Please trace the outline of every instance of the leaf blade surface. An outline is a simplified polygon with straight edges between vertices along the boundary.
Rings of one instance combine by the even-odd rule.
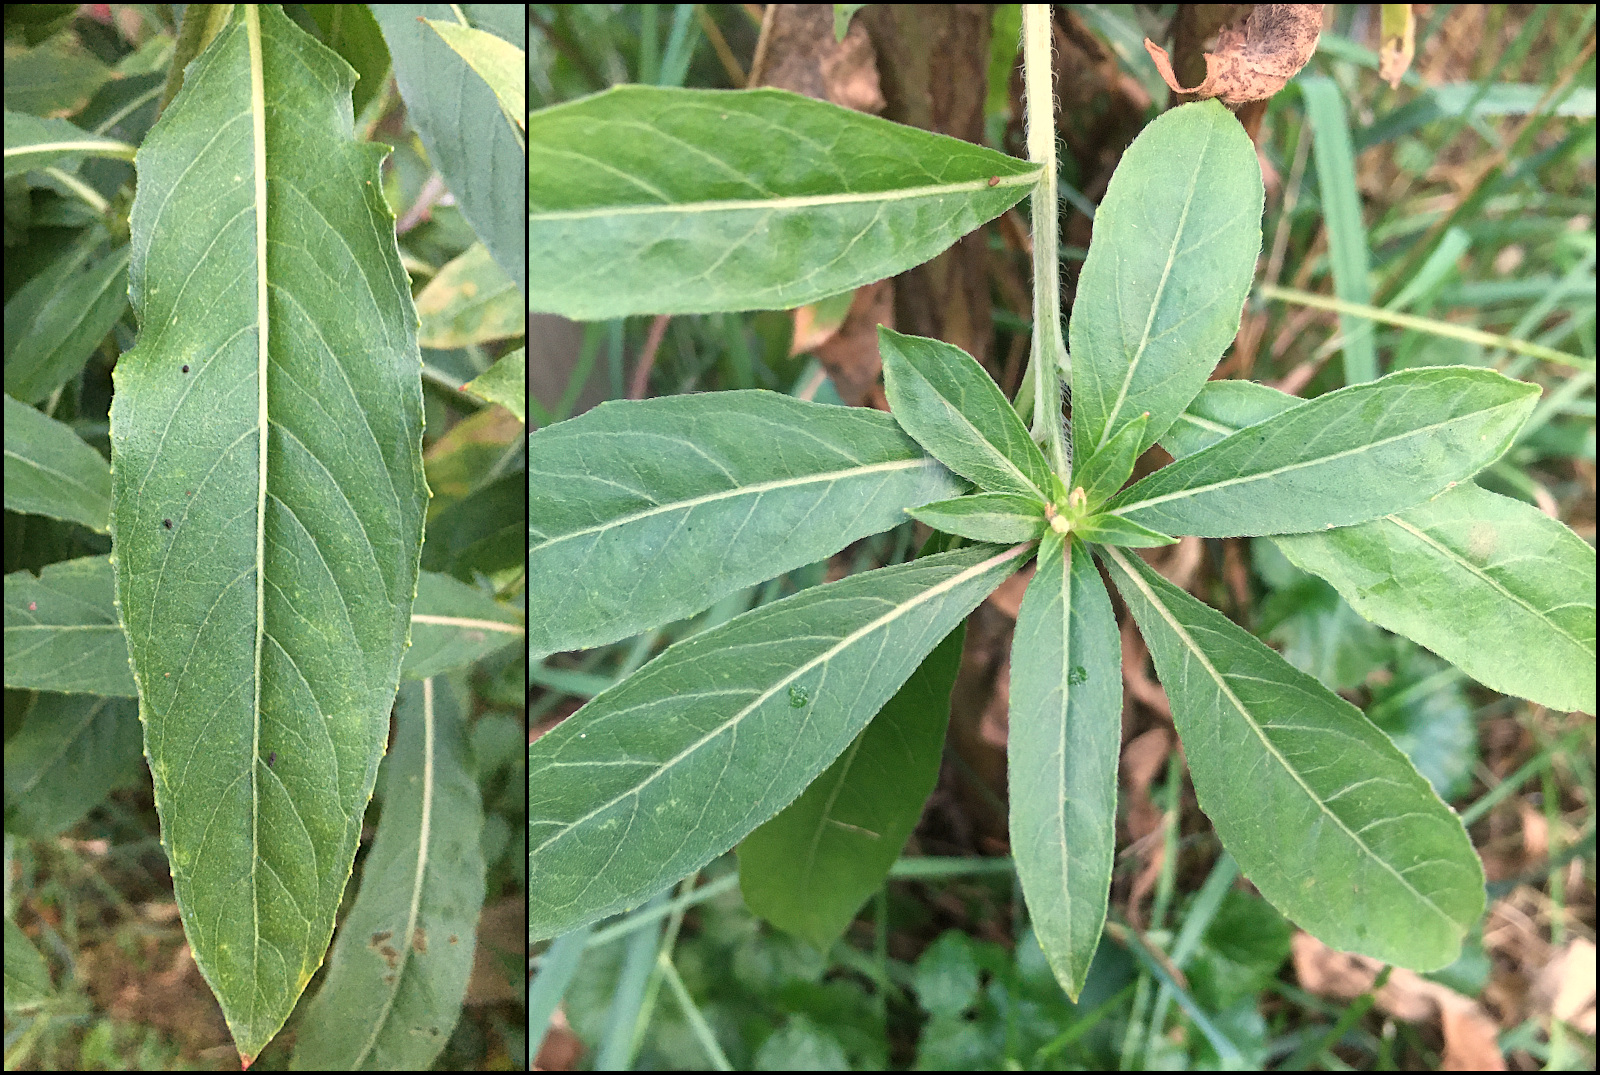
[[[1539,388],[1475,367],[1431,367],[1404,371],[1332,392],[1258,422],[1155,472],[1113,498],[1107,512],[1164,533],[1210,537],[1297,533],[1363,522],[1411,506],[1476,473],[1503,453],[1537,401]]]
[[[882,569],[803,591],[676,644],[625,681],[605,692],[530,746],[530,935],[552,937],[644,900],[721,853],[793,800],[850,742],[941,639],[1015,568],[1030,546],[977,546]]]
[[[1212,609],[1164,580],[1136,556],[1108,547],[1102,551],[1151,651],[1158,674],[1169,695],[1200,805],[1247,876],[1274,905],[1328,945],[1424,971],[1446,966],[1459,955],[1461,938],[1483,912],[1483,869],[1460,821],[1391,741],[1356,709]]]
[[[1030,582],[1019,611],[1012,655],[1007,775],[1011,801],[1010,832],[1013,853],[1036,936],[1060,985],[1074,999],[1081,993],[1105,920],[1115,843],[1117,761],[1121,736],[1121,646],[1110,602],[1086,545],[1051,534],[1042,542],[1038,570]]]
[[[1074,459],[1088,460],[1123,424],[1142,411],[1151,412],[1135,455],[1157,441],[1199,390],[1237,330],[1260,248],[1264,191],[1254,147],[1236,119],[1218,102],[1210,101],[1171,109],[1145,128],[1123,156],[1095,216],[1093,240],[1082,273],[1069,329],[1073,370]]]
[[[639,313],[684,313],[789,308],[831,296],[922,263],[1026,196],[1040,169],[995,151],[776,89],[732,91],[620,86],[533,113],[529,122],[529,215],[531,309],[591,321]]]
[[[415,588],[426,487],[422,479],[420,363],[413,306],[378,183],[382,148],[353,141],[349,67],[272,8],[243,8],[188,70],[183,89],[139,150],[130,291],[141,325],[140,341],[117,365],[112,413],[113,509],[117,590],[179,909],[195,958],[220,1002],[242,1056],[252,1060],[282,1025],[326,951],[382,751]]]
[[[962,484],[880,412],[808,403],[769,392],[742,391],[602,404],[577,418],[532,433],[529,442],[529,591],[540,595],[528,638],[533,655],[606,643],[699,611],[727,594],[830,555],[849,542],[905,522],[904,508],[961,492]]]

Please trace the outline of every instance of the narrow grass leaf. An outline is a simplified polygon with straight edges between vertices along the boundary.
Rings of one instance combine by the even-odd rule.
[[[1480,919],[1485,899],[1482,867],[1461,822],[1390,740],[1357,710],[1217,612],[1164,580],[1136,556],[1108,548],[1102,553],[1150,648],[1160,680],[1167,691],[1201,807],[1248,878],[1278,909],[1330,946],[1422,971],[1444,967],[1459,956],[1461,937]]]
[[[83,441],[70,427],[7,395],[5,401],[4,505],[7,511],[23,514],[36,514],[78,523],[100,533],[109,533],[111,473],[104,456]]]
[[[940,340],[902,335],[880,325],[877,333],[884,364],[885,390],[893,416],[907,432],[946,467],[987,491],[1019,494],[1044,502],[1051,487],[1049,465],[1017,414],[988,373],[966,351]]]
[[[1468,367],[1433,367],[1398,372],[1378,381],[1348,387],[1301,404],[1240,431],[1139,481],[1110,502],[1109,513],[1165,533],[1216,537],[1304,532],[1363,522],[1414,505],[1475,474],[1503,453],[1537,402],[1539,387],[1512,380],[1491,370]]]
[[[148,758],[180,915],[198,966],[217,995],[244,1062],[253,1059],[283,1024],[326,951],[383,749],[415,592],[426,490],[421,461],[422,402],[414,310],[380,185],[382,147],[353,140],[349,67],[273,7],[241,7],[187,72],[184,87],[139,149],[129,290],[141,325],[140,342],[117,363],[111,423],[116,588],[139,695]]]
[[[641,313],[690,313],[796,307],[905,271],[928,260],[1026,196],[1038,179],[1039,167],[961,140],[912,128],[782,90],[731,91],[622,86],[533,113],[529,120],[530,308],[583,320],[600,320]]]
[[[603,693],[529,747],[530,811],[530,937],[549,938],[642,902],[725,851],[797,797],[850,743],[942,638],[1022,562],[1029,545],[979,546],[923,558],[806,590],[674,645],[628,679]]]
[[[1263,187],[1254,147],[1236,119],[1216,100],[1174,108],[1146,127],[1125,153],[1095,214],[1093,241],[1083,269],[1070,323],[1075,458],[1087,460],[1133,415],[1151,412],[1138,451],[1158,440],[1196,394],[1235,335],[1261,243]]]
[[[536,431],[529,437],[529,580],[534,602],[529,642],[534,659],[552,652],[607,643],[700,611],[725,595],[829,556],[847,543],[905,522],[904,508],[962,492],[963,483],[923,451],[888,415],[863,409],[814,404],[769,392],[751,390],[606,403],[574,419]]]
[[[920,817],[938,776],[950,707],[950,695],[960,663],[965,630],[958,626],[934,650],[841,755],[796,800],[750,834],[739,844],[739,884],[747,905],[756,914],[826,953],[843,934],[864,903],[883,883]]]
[[[1075,1002],[1081,994],[1105,919],[1115,844],[1117,762],[1121,735],[1121,662],[1119,636],[1109,598],[1086,545],[1050,534],[1041,545],[1038,570],[1025,591],[1012,648],[1008,758],[1011,846],[1035,933],[1059,984]]]
[[[1368,244],[1356,182],[1355,157],[1341,90],[1330,78],[1309,75],[1298,79],[1313,135],[1314,154],[1335,293],[1340,299],[1365,305],[1371,304]],[[1340,327],[1343,336],[1344,380],[1348,386],[1374,380],[1379,375],[1372,322],[1341,314]]]

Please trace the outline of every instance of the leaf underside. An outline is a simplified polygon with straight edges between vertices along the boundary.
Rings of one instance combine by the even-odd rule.
[[[111,425],[116,586],[145,728],[145,742],[180,914],[197,963],[216,993],[243,1059],[253,1059],[283,1024],[326,950],[383,749],[416,583],[426,489],[420,462],[422,415],[416,317],[378,177],[384,148],[353,141],[349,67],[272,7],[242,7],[187,72],[183,89],[138,151],[129,291],[142,328],[138,345],[117,364]]]

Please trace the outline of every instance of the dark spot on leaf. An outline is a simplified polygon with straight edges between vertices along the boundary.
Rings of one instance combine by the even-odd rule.
[[[428,942],[425,930],[419,927],[414,929],[413,940],[413,949],[420,953],[426,954],[428,949]]]
[[[191,368],[186,364],[181,367],[183,373],[187,374]]]
[[[393,969],[397,966],[399,952],[391,946],[386,944],[381,946],[379,950],[389,967]]]
[[[272,751],[269,755],[268,761],[269,769],[274,765],[276,758],[276,752]]]
[[[453,945],[459,943],[459,938],[455,935],[451,935],[448,940],[448,943]]]
[[[383,942],[389,939],[392,935],[392,931],[381,931],[373,934],[370,940],[370,945],[376,947]]]
[[[396,976],[391,974],[384,977],[385,984],[393,985],[396,979]]]
[[[173,528],[172,520],[169,518],[163,520],[163,524],[165,528],[169,530]]]
[[[1001,179],[997,176],[993,176],[988,181],[988,186],[993,187],[997,186]]]

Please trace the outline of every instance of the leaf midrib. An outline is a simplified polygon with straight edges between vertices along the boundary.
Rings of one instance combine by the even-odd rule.
[[[967,568],[871,621],[842,638],[827,650],[795,668],[721,723],[656,767],[652,773],[634,786],[561,827],[532,850],[536,855],[589,820],[628,798],[641,794],[650,784],[714,739],[740,723],[768,699],[812,669],[825,664],[861,639],[961,584],[1007,560],[1021,555],[1031,548],[1033,543],[1025,542]]]
[[[1137,510],[1238,485],[1242,485],[1271,478],[1300,469],[1317,466],[1364,453],[1398,442],[1426,435],[1468,419],[1489,416],[1508,407],[1515,407],[1521,400],[1513,400],[1506,403],[1458,415],[1425,426],[1413,427],[1401,433],[1336,452],[1266,470],[1228,478],[1202,485],[1194,486],[1127,504],[1111,510],[1108,514],[1122,516]],[[1174,467],[1187,460],[1198,458],[1199,452],[1170,465]],[[1202,451],[1212,450],[1224,442],[1220,441]],[[1257,423],[1252,429],[1264,423]]]
[[[258,485],[256,499],[255,610],[255,633],[253,658],[252,771],[250,782],[251,836],[250,884],[252,923],[252,967],[259,965],[261,942],[260,903],[257,871],[260,858],[260,789],[254,770],[260,755],[262,665],[265,643],[264,605],[265,601],[264,557],[269,423],[267,381],[269,344],[267,252],[267,211],[264,64],[259,8],[248,4],[245,11],[250,67],[257,296]]]
[[[530,213],[530,220],[574,220],[605,219],[621,216],[669,213],[691,214],[717,212],[770,212],[834,205],[861,205],[950,195],[955,193],[983,191],[1008,186],[1030,186],[1038,181],[1037,171],[1017,176],[1001,176],[999,183],[991,185],[989,178],[898,189],[887,191],[780,197],[771,199],[738,199],[701,201],[685,203],[666,202],[646,205],[609,206],[574,210],[549,210]]]
[[[742,496],[786,488],[798,488],[817,483],[831,483],[855,476],[939,465],[936,460],[925,457],[852,467],[802,476],[741,485],[686,499],[668,501],[651,508],[612,518],[598,524],[558,534],[530,547],[530,553],[542,551],[562,542],[632,524],[655,516]]]
[[[1124,556],[1120,548],[1103,545],[1105,552],[1137,586],[1236,710],[1270,755],[1339,831],[1343,832],[1370,859],[1392,875],[1402,886],[1442,919],[1451,929],[1459,932],[1459,927],[1434,901],[1419,891],[1408,879],[1368,846],[1364,840],[1338,817],[1306,782],[1269,739],[1225,679],[1185,629],[1170,613],[1166,605]]]

